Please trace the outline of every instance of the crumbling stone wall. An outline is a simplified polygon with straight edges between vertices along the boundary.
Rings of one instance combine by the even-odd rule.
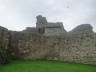
[[[19,59],[32,60],[42,59],[49,60],[53,60],[66,61],[70,61],[79,63],[88,64],[96,64],[96,32],[95,34],[92,30],[92,27],[88,24],[84,25],[81,25],[76,28],[73,30],[69,32],[64,35],[60,36],[45,36],[44,34],[44,36],[37,33],[31,33],[25,32],[27,33],[21,32],[13,32],[12,39],[11,46],[14,46],[10,49],[15,49],[17,50],[12,50],[13,57],[15,57]]]
[[[9,31],[9,32],[5,30],[2,31],[2,28],[0,28],[0,37],[4,37],[2,38],[0,38],[0,45],[4,46],[5,50],[7,46],[8,50],[10,53],[11,58],[16,59],[34,60],[39,60],[37,59],[43,60],[41,59],[48,60],[53,60],[64,61],[68,61],[80,63],[87,64],[96,64],[96,32],[95,34],[92,30],[92,27],[88,24],[83,24],[85,25],[81,25],[77,27],[73,30],[69,32],[67,32],[60,36],[48,36],[40,34],[37,33],[39,32],[27,32],[27,30],[21,31],[22,32],[13,31]],[[1,31],[4,32],[2,36]],[[36,31],[35,28],[34,30]],[[9,34],[9,38],[8,36]],[[6,41],[7,39],[8,41]],[[9,42],[9,45],[8,43]]]

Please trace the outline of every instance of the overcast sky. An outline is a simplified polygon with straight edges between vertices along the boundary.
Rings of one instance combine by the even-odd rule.
[[[63,22],[64,26],[64,28],[68,31],[72,30],[72,29],[78,25],[83,24],[90,24],[94,27],[94,31],[96,31],[96,0],[0,0],[0,26],[6,27],[7,28],[11,30],[21,30],[26,28],[24,27],[30,27],[35,26],[36,20],[35,16],[40,15],[47,17],[47,20],[50,22]]]

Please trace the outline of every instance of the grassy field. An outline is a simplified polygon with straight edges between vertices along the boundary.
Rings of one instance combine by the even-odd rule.
[[[0,72],[96,72],[96,66],[86,65],[80,64],[76,64],[67,62],[63,62],[49,61],[12,61],[10,64],[6,65],[0,66]]]

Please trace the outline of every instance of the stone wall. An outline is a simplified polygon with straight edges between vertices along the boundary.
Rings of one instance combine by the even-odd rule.
[[[92,27],[88,24],[85,25],[81,25],[76,28],[73,30],[69,32],[64,35],[60,36],[44,36],[37,33],[31,33],[25,32],[27,33],[21,32],[11,32],[11,48],[9,49],[13,49],[12,52],[13,57],[15,57],[17,59],[34,60],[40,59],[41,60],[43,59],[47,60],[51,60],[68,61],[80,63],[87,64],[96,64],[96,33],[95,33],[92,31]]]
[[[64,35],[58,36],[47,36],[40,34],[32,32],[27,32],[26,30],[24,31],[19,32],[13,31],[9,31],[9,36],[10,34],[9,41],[10,42],[8,46],[9,47],[11,47],[8,50],[10,53],[11,58],[17,59],[34,60],[39,60],[37,59],[43,60],[41,59],[46,60],[52,60],[65,61],[69,61],[78,63],[89,64],[95,64],[96,66],[96,32],[95,34],[92,30],[92,27],[88,24],[83,24],[85,25],[81,25],[77,27],[73,30],[69,32],[64,33]],[[1,39],[0,37],[1,43],[1,44],[3,43]],[[5,45],[7,44],[5,43],[4,43]],[[7,36],[6,34],[5,36]]]
[[[50,36],[54,35],[52,36],[56,35],[54,36],[58,35],[60,36],[61,35],[65,33],[63,32],[65,31],[61,30],[61,28],[46,28],[45,31],[44,35],[47,36],[48,36],[52,35]]]

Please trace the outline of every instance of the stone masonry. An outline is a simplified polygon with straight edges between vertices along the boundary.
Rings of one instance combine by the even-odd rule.
[[[61,35],[65,33],[66,31],[64,29],[63,24],[64,23],[60,22],[55,23],[47,22],[46,18],[41,16],[40,14],[38,17],[37,15],[37,20],[36,27],[39,33],[43,33],[41,34],[48,36],[52,35],[50,36],[55,35],[56,36],[57,35]]]
[[[62,23],[49,23],[47,22],[45,17],[39,16],[37,18],[37,24],[36,28],[31,28],[29,27],[25,30],[17,32],[18,31],[9,31],[9,45],[8,50],[10,54],[10,57],[16,59],[33,60],[50,60],[67,61],[79,63],[88,64],[95,64],[96,66],[96,34],[94,31],[93,33],[92,26],[89,24],[84,24],[80,25],[74,29],[72,31],[68,32],[62,27]],[[1,28],[0,30],[1,32]]]

